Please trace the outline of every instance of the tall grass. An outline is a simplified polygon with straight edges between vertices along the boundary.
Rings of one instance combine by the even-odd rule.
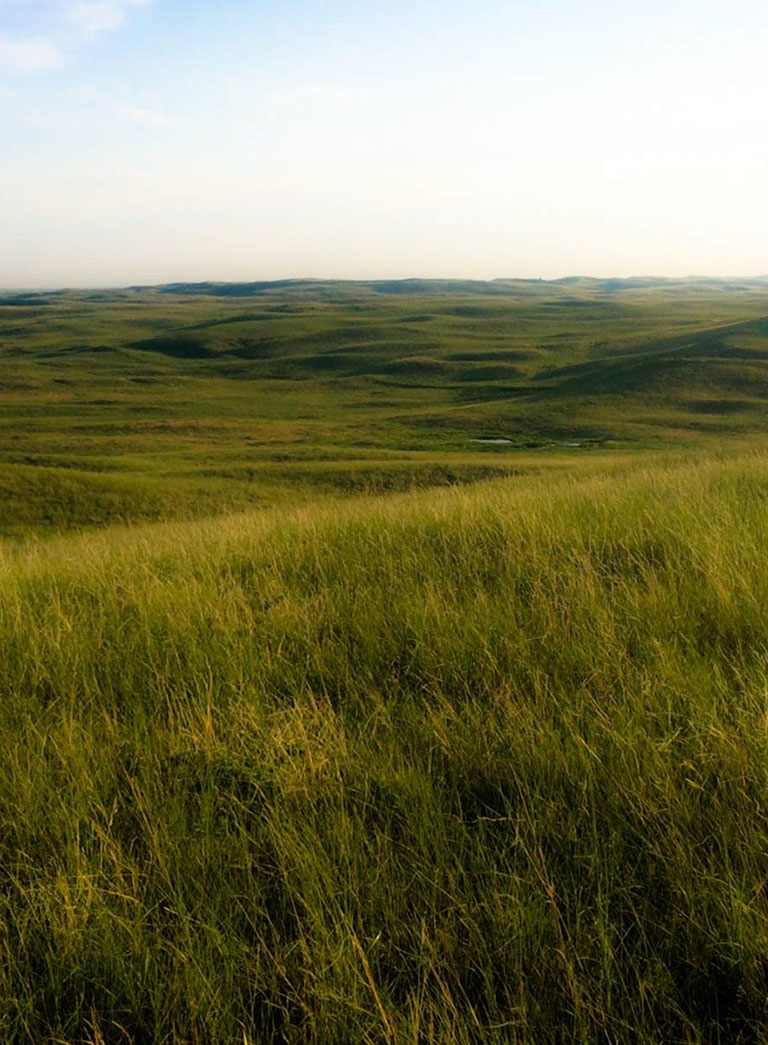
[[[467,489],[351,502],[338,507],[110,532],[0,551],[0,1040],[11,1042],[255,1043],[750,1042],[768,1040],[768,628],[768,456],[569,478],[503,480]]]

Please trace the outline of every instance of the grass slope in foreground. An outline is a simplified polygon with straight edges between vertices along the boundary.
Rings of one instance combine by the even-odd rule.
[[[501,480],[464,489],[350,501],[332,510],[313,508],[56,540],[33,547],[5,544],[0,561],[0,817],[0,1038],[6,1042],[256,1043],[765,1042],[768,975],[768,756],[765,606],[768,602],[768,457],[755,455],[727,462],[605,470],[567,478]]]

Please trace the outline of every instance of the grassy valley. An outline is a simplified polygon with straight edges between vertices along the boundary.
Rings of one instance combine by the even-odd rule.
[[[31,524],[53,530],[122,520],[179,517],[310,500],[337,494],[398,489],[487,478],[523,468],[544,468],[576,454],[688,448],[765,433],[768,422],[764,405],[768,379],[768,284],[570,280],[554,282],[342,284],[312,283],[183,286],[108,292],[0,296],[0,532],[21,533]]]

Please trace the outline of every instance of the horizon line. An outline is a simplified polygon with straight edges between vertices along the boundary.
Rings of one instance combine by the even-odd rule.
[[[600,282],[612,281],[623,283],[642,281],[666,283],[699,282],[717,282],[768,283],[768,272],[754,275],[731,275],[689,274],[682,276],[665,276],[639,273],[627,276],[605,275],[591,275],[575,273],[554,277],[528,276],[501,276],[486,278],[467,276],[324,277],[308,276],[291,276],[262,279],[186,279],[144,283],[129,283],[49,285],[0,285],[0,295],[11,293],[34,294],[85,291],[137,291],[175,287],[226,286],[320,284],[341,284],[360,285],[390,283],[473,283],[487,285],[497,283],[540,283],[553,284],[571,281]]]

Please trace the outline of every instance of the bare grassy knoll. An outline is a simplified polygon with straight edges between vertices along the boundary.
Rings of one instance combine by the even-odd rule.
[[[747,452],[704,462],[583,462],[570,473],[506,478],[468,487],[152,526],[0,546],[0,1037],[8,1043],[371,1043],[756,1042],[768,1040],[768,718],[768,456]]]

